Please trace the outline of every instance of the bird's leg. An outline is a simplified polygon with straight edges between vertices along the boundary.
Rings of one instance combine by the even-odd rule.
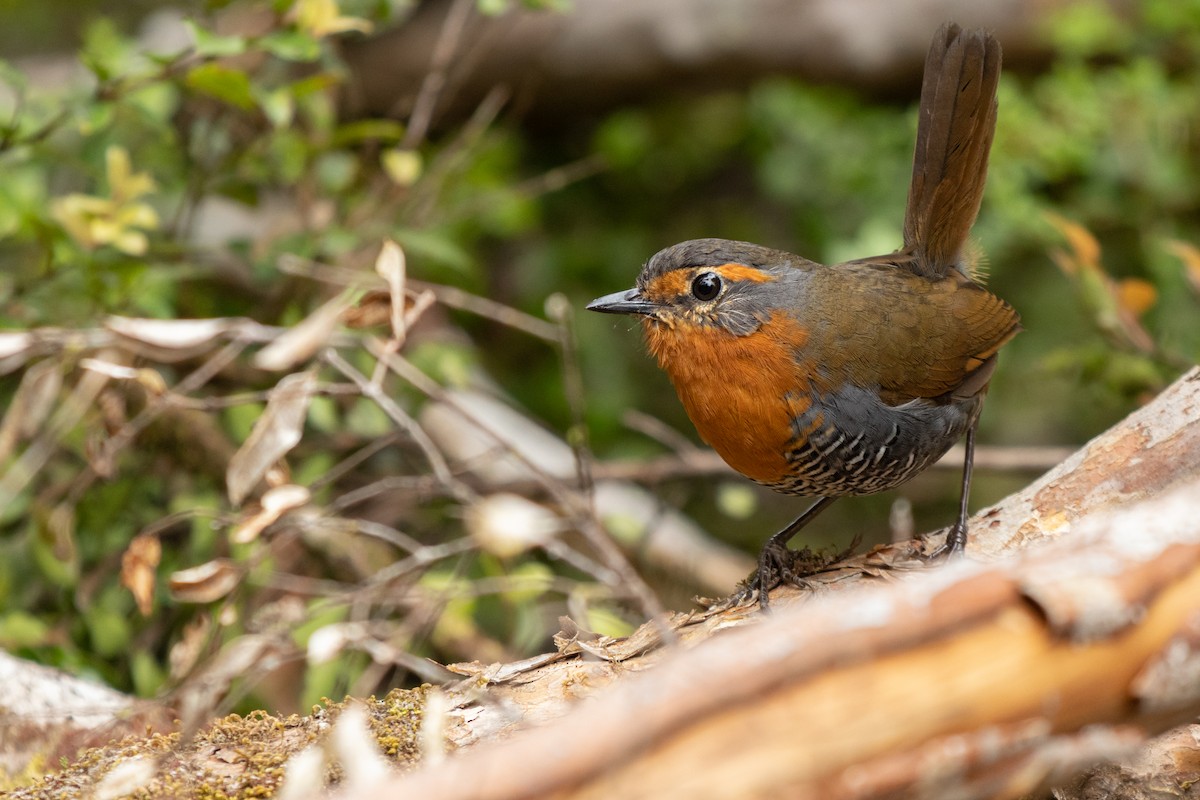
[[[739,600],[748,598],[753,591],[757,591],[760,607],[765,612],[769,611],[769,590],[784,582],[799,584],[803,580],[793,569],[795,553],[788,548],[788,544],[792,538],[814,518],[834,501],[837,497],[822,497],[786,527],[775,534],[765,543],[759,555],[757,571],[746,583]]]
[[[945,555],[949,557],[961,555],[964,551],[967,540],[968,501],[973,463],[976,423],[973,423],[966,434],[965,445],[965,453],[961,487],[960,505],[958,518],[948,532],[944,543],[938,547],[928,556],[929,561]]]

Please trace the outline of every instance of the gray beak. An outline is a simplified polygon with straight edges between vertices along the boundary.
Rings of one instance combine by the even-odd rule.
[[[615,314],[636,314],[648,316],[654,316],[659,309],[659,305],[642,298],[637,288],[610,294],[594,300],[586,306],[587,310]]]

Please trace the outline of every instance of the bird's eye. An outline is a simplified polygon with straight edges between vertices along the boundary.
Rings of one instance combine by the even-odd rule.
[[[706,272],[697,276],[693,281],[691,285],[691,291],[694,297],[702,301],[708,301],[716,298],[720,291],[722,286],[720,277],[716,274],[712,272]]]

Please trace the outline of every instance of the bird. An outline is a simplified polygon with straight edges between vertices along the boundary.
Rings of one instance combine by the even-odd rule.
[[[769,591],[782,583],[805,585],[788,542],[836,499],[891,490],[928,468],[965,436],[959,515],[929,559],[963,554],[967,541],[967,512],[977,424],[1000,349],[1022,329],[1014,307],[985,289],[968,236],[981,205],[998,110],[996,94],[1001,67],[1001,46],[993,35],[947,23],[937,30],[927,55],[919,106],[913,170],[906,206],[901,247],[892,253],[827,266],[788,252],[751,243],[712,238],[690,240],[662,249],[645,263],[632,289],[602,296],[586,306],[590,311],[640,316],[648,349],[668,376],[699,435],[734,471],[780,493],[818,498],[806,511],[764,543],[755,570],[734,599],[757,600],[763,612],[769,611]]]

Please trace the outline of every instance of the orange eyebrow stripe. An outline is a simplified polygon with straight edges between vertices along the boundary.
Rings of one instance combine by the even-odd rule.
[[[737,263],[728,263],[716,267],[714,271],[726,278],[735,281],[769,282],[777,280],[775,276],[758,269]]]
[[[686,294],[690,291],[690,283],[698,273],[714,271],[729,282],[748,281],[760,283],[775,281],[776,276],[739,263],[727,263],[711,267],[698,267],[674,270],[654,278],[646,288],[645,294],[649,299],[663,301]]]

